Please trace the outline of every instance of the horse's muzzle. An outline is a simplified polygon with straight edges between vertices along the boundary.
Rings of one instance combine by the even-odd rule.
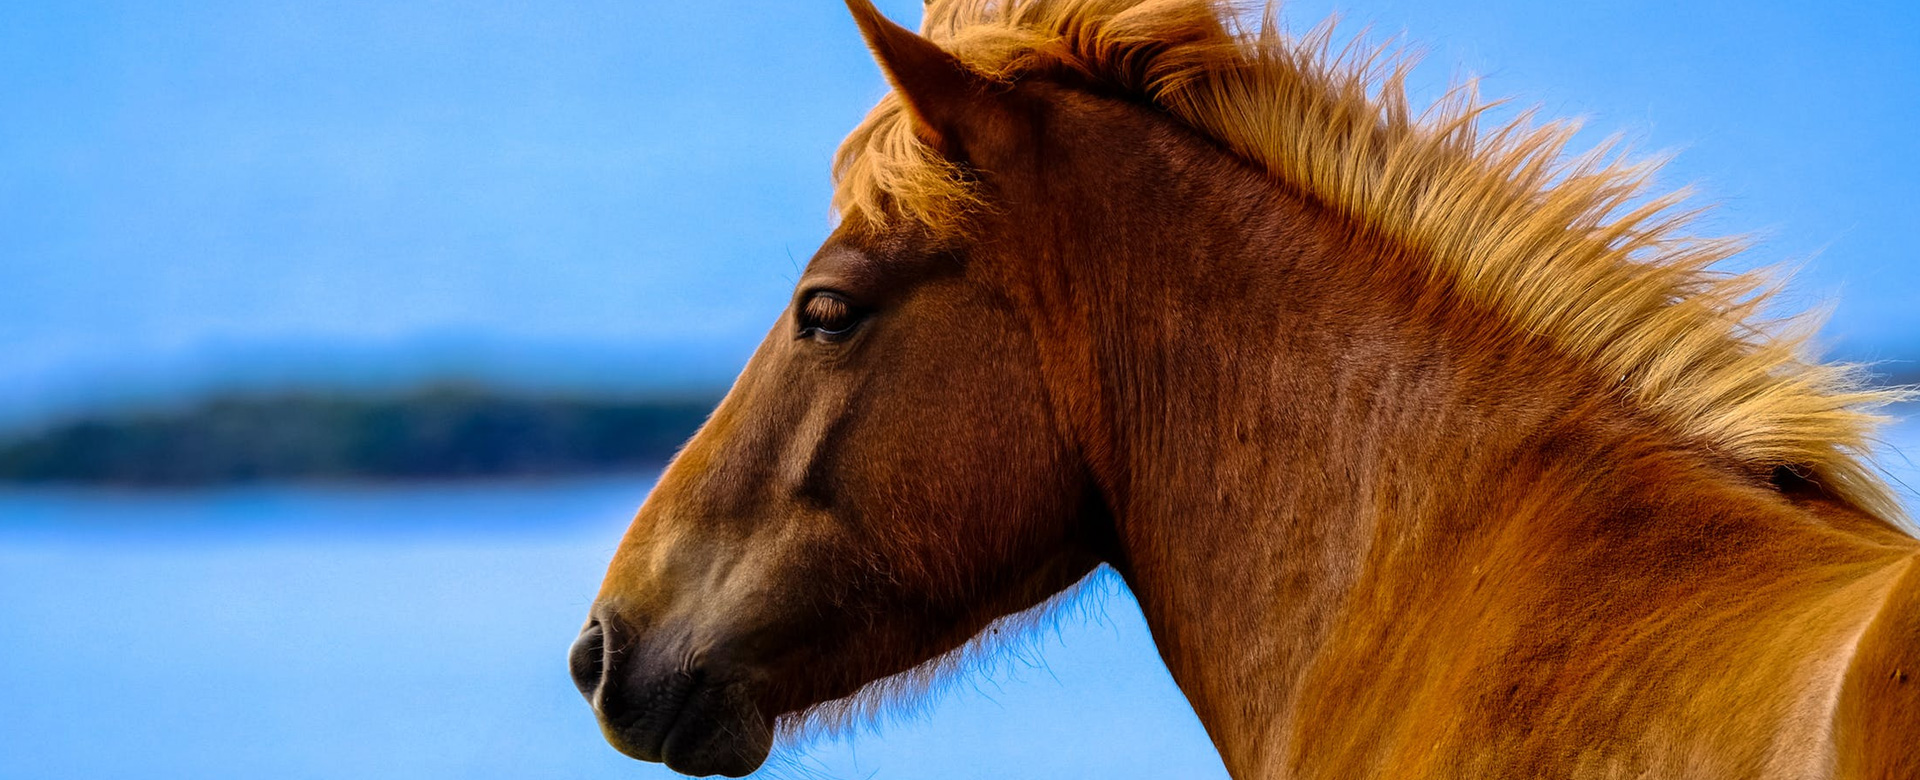
[[[771,723],[759,713],[743,684],[707,668],[681,668],[674,654],[652,651],[615,616],[596,613],[573,644],[569,654],[570,671],[577,687],[593,707],[607,741],[622,753],[639,760],[663,763],[680,774],[739,777],[750,773],[763,763],[771,747]]]

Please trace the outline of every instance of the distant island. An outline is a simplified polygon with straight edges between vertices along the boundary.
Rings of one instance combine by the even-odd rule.
[[[435,387],[403,393],[357,396],[294,393],[216,398],[183,408],[83,417],[0,438],[0,483],[49,485],[68,484],[187,487],[270,481],[387,480],[580,475],[638,471],[660,467],[699,426],[717,402],[718,394],[660,398],[580,397],[497,392],[468,387]]]
[[[387,394],[290,393],[225,396],[167,409],[94,414],[0,437],[0,485],[115,485],[139,487],[200,487],[258,482],[408,480],[564,476],[636,472],[660,468],[696,430],[719,400],[719,392],[667,396],[565,395],[446,385]],[[1879,368],[1877,381],[1887,384],[1920,384],[1920,370],[1899,361]],[[1920,412],[1913,405],[1891,411],[1900,417]]]

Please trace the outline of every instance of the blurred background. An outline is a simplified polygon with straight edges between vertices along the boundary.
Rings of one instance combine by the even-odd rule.
[[[663,460],[709,410],[783,305],[800,268],[828,230],[828,158],[885,87],[839,2],[69,2],[0,3],[0,725],[0,778],[669,777],[608,749],[567,677],[563,661],[618,538]],[[1786,306],[1835,305],[1823,343],[1838,357],[1875,361],[1885,381],[1920,381],[1920,275],[1907,234],[1920,217],[1920,6],[1911,3],[1619,2],[1579,8],[1512,0],[1461,3],[1297,0],[1284,13],[1297,30],[1339,11],[1350,33],[1417,42],[1427,62],[1414,89],[1430,98],[1457,76],[1481,75],[1483,92],[1588,120],[1590,142],[1621,131],[1648,150],[1679,153],[1662,180],[1721,203],[1707,227],[1762,238],[1745,262],[1799,267]],[[1202,731],[1159,663],[1125,587],[1105,581],[1052,631],[890,724],[775,760],[767,777],[1223,777]],[[1920,477],[1898,448],[1920,449],[1920,426],[1892,427],[1882,462],[1910,485]],[[882,7],[912,25],[920,4],[891,0]]]

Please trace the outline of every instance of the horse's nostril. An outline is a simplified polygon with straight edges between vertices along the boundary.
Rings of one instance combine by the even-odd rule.
[[[593,619],[585,628],[571,646],[569,657],[570,671],[577,688],[591,702],[605,674],[605,630],[599,619]]]

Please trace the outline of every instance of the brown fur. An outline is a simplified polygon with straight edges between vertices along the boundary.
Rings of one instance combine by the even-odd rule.
[[[1646,195],[1654,164],[1628,162],[1605,147],[1571,159],[1562,157],[1578,125],[1567,121],[1530,126],[1531,113],[1492,129],[1478,121],[1485,108],[1468,88],[1423,111],[1410,106],[1402,85],[1409,63],[1384,51],[1332,46],[1330,25],[1300,39],[1283,34],[1270,12],[1259,27],[1238,35],[1225,5],[1205,0],[950,0],[929,4],[925,33],[964,62],[999,82],[1068,77],[1162,110],[1390,242],[1415,249],[1467,294],[1619,382],[1622,393],[1666,418],[1684,436],[1750,462],[1761,472],[1783,465],[1884,517],[1899,518],[1900,506],[1874,471],[1857,461],[1878,421],[1869,411],[1900,395],[1862,388],[1858,367],[1815,363],[1802,354],[1812,322],[1779,336],[1755,319],[1770,286],[1763,273],[1728,275],[1709,269],[1738,250],[1740,242],[1687,236],[1690,212],[1672,213],[1682,194]],[[836,202],[844,217],[883,223],[905,217],[944,232],[962,229],[980,200],[965,171],[917,140],[898,95],[890,95],[847,140],[837,162]]]
[[[893,26],[859,0],[849,3],[898,91],[853,136],[839,166],[845,221],[808,266],[791,305],[712,419],[666,472],[616,554],[574,664],[614,746],[683,771],[741,773],[765,758],[770,724],[881,683],[893,690],[1000,619],[1044,601],[1104,561],[1138,597],[1162,656],[1236,777],[1913,777],[1920,554],[1884,489],[1853,456],[1870,429],[1860,406],[1886,400],[1749,323],[1751,282],[1711,275],[1720,248],[1677,248],[1671,221],[1645,211],[1607,218],[1638,186],[1611,165],[1556,167],[1561,132],[1507,128],[1479,141],[1467,107],[1424,126],[1409,120],[1396,87],[1370,98],[1365,77],[1271,31],[1236,39],[1213,4],[1178,0],[934,4],[926,40]]]

